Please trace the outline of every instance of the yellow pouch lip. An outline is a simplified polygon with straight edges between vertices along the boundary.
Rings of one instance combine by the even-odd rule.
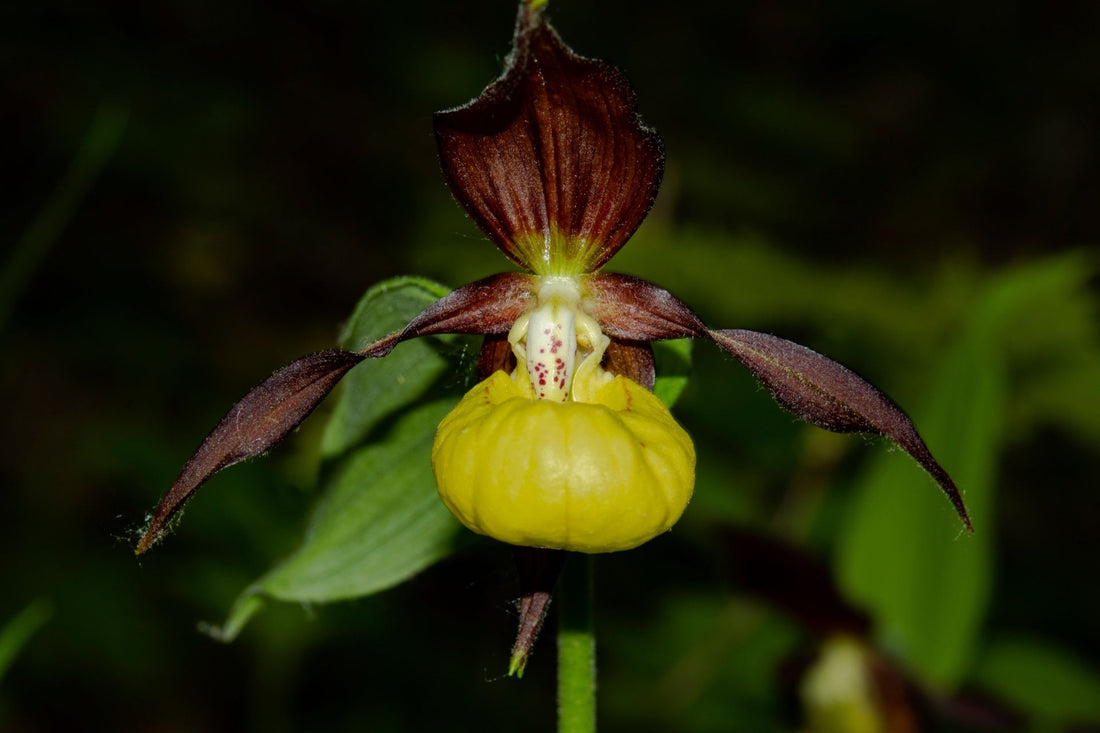
[[[670,528],[678,520],[692,495],[695,455],[691,440],[660,400],[640,386],[619,375],[589,390],[590,402],[535,400],[525,371],[520,366],[512,376],[499,371],[471,389],[439,426],[433,450],[433,464],[440,496],[452,513],[469,529],[512,544],[591,552],[607,552],[633,548]]]

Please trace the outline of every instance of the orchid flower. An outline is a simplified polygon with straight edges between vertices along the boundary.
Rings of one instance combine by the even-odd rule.
[[[927,448],[910,419],[893,401],[852,371],[806,347],[763,332],[709,328],[687,305],[659,286],[631,276],[601,271],[641,224],[657,194],[665,160],[660,136],[640,122],[631,85],[614,66],[576,55],[544,19],[545,0],[523,1],[504,73],[469,104],[435,114],[434,126],[443,173],[454,197],[481,230],[522,271],[497,274],[459,288],[434,303],[400,330],[357,351],[331,350],[308,355],[275,373],[237,403],[201,444],[157,508],[137,546],[139,555],[161,539],[171,520],[204,481],[220,469],[268,451],[302,422],[349,370],[366,359],[383,358],[405,339],[444,333],[485,335],[478,369],[481,378],[439,426],[431,456],[440,498],[466,528],[516,546],[597,553],[633,548],[670,529],[687,507],[694,485],[695,450],[689,436],[652,392],[655,376],[651,342],[689,337],[712,341],[750,370],[784,408],[803,420],[832,431],[883,434],[911,455],[937,481],[967,528],[973,530],[958,488]]]

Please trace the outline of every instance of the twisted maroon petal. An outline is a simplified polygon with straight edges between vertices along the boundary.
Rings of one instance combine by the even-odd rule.
[[[334,350],[316,353],[298,360],[278,371],[251,391],[234,406],[207,437],[187,463],[167,494],[161,501],[136,548],[136,555],[145,552],[163,536],[169,522],[202,483],[219,470],[265,452],[284,438],[307,417],[331,390],[343,375],[366,357],[361,353]]]
[[[772,335],[746,330],[709,330],[688,306],[667,291],[641,279],[620,274],[596,273],[584,279],[587,306],[604,331],[614,338],[644,342],[693,336],[710,338],[754,373],[780,405],[801,419],[831,431],[876,433],[887,437],[912,456],[935,480],[950,500],[967,528],[974,531],[964,503],[953,480],[934,458],[910,419],[890,398],[846,367],[808,348]]]
[[[385,357],[400,342],[419,336],[446,333],[504,334],[526,308],[531,291],[533,276],[511,273],[489,277],[458,289],[432,304],[399,332],[390,335],[357,352],[334,350],[319,352],[299,359],[275,373],[252,390],[232,408],[196,450],[156,509],[135,550],[139,555],[162,539],[170,522],[200,486],[215,473],[229,466],[262,454],[283,440],[313,411],[350,369],[365,359]]]
[[[639,123],[634,93],[622,73],[606,63],[576,56],[544,19],[541,8],[533,10],[526,3],[521,6],[510,56],[504,74],[467,105],[435,114],[435,131],[444,174],[454,196],[475,222],[511,260],[540,274],[575,274],[599,269],[623,244],[642,222],[656,195],[663,170],[663,148],[658,134]]]
[[[708,335],[720,346],[752,371],[783,407],[805,421],[835,432],[864,432],[880,434],[890,439],[914,458],[936,481],[952,503],[960,518],[972,533],[973,528],[962,498],[953,480],[934,458],[908,416],[888,397],[861,377],[840,364],[804,346],[767,334],[743,330],[714,330]]]
[[[629,340],[649,341],[702,336],[709,336],[706,326],[689,307],[666,290],[644,280],[632,276],[610,273],[598,273],[584,279],[584,289],[589,299],[588,308],[604,331],[611,336]]]
[[[443,333],[506,334],[515,322],[528,308],[536,286],[535,277],[521,273],[502,273],[479,280],[457,289],[430,306],[407,325],[400,334],[399,340],[405,340],[413,337]]]

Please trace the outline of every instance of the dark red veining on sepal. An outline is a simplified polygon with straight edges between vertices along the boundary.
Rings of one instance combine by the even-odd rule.
[[[505,73],[467,105],[435,114],[434,125],[444,175],[455,198],[477,224],[512,261],[544,275],[552,257],[561,256],[575,265],[574,272],[592,271],[603,265],[640,225],[657,194],[663,169],[663,146],[657,133],[639,123],[635,96],[626,78],[612,65],[574,55],[545,20],[541,10],[522,5]]]
[[[973,527],[961,495],[952,479],[934,458],[908,416],[888,397],[861,377],[842,365],[806,347],[769,334],[743,330],[714,330],[708,334],[716,343],[750,369],[783,407],[805,421],[835,432],[863,432],[880,434],[890,439],[914,458],[935,480],[950,500],[967,529],[973,533]]]

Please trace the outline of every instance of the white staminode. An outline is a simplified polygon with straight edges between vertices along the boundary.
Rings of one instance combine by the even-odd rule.
[[[581,297],[576,281],[569,277],[546,277],[538,289],[536,308],[516,321],[509,334],[509,339],[518,360],[524,363],[536,398],[562,402],[570,399],[574,381],[579,350],[585,351],[581,366],[586,372],[593,366],[598,366],[609,339],[603,335],[597,323],[581,309]],[[592,366],[588,364],[594,357],[596,362]]]

